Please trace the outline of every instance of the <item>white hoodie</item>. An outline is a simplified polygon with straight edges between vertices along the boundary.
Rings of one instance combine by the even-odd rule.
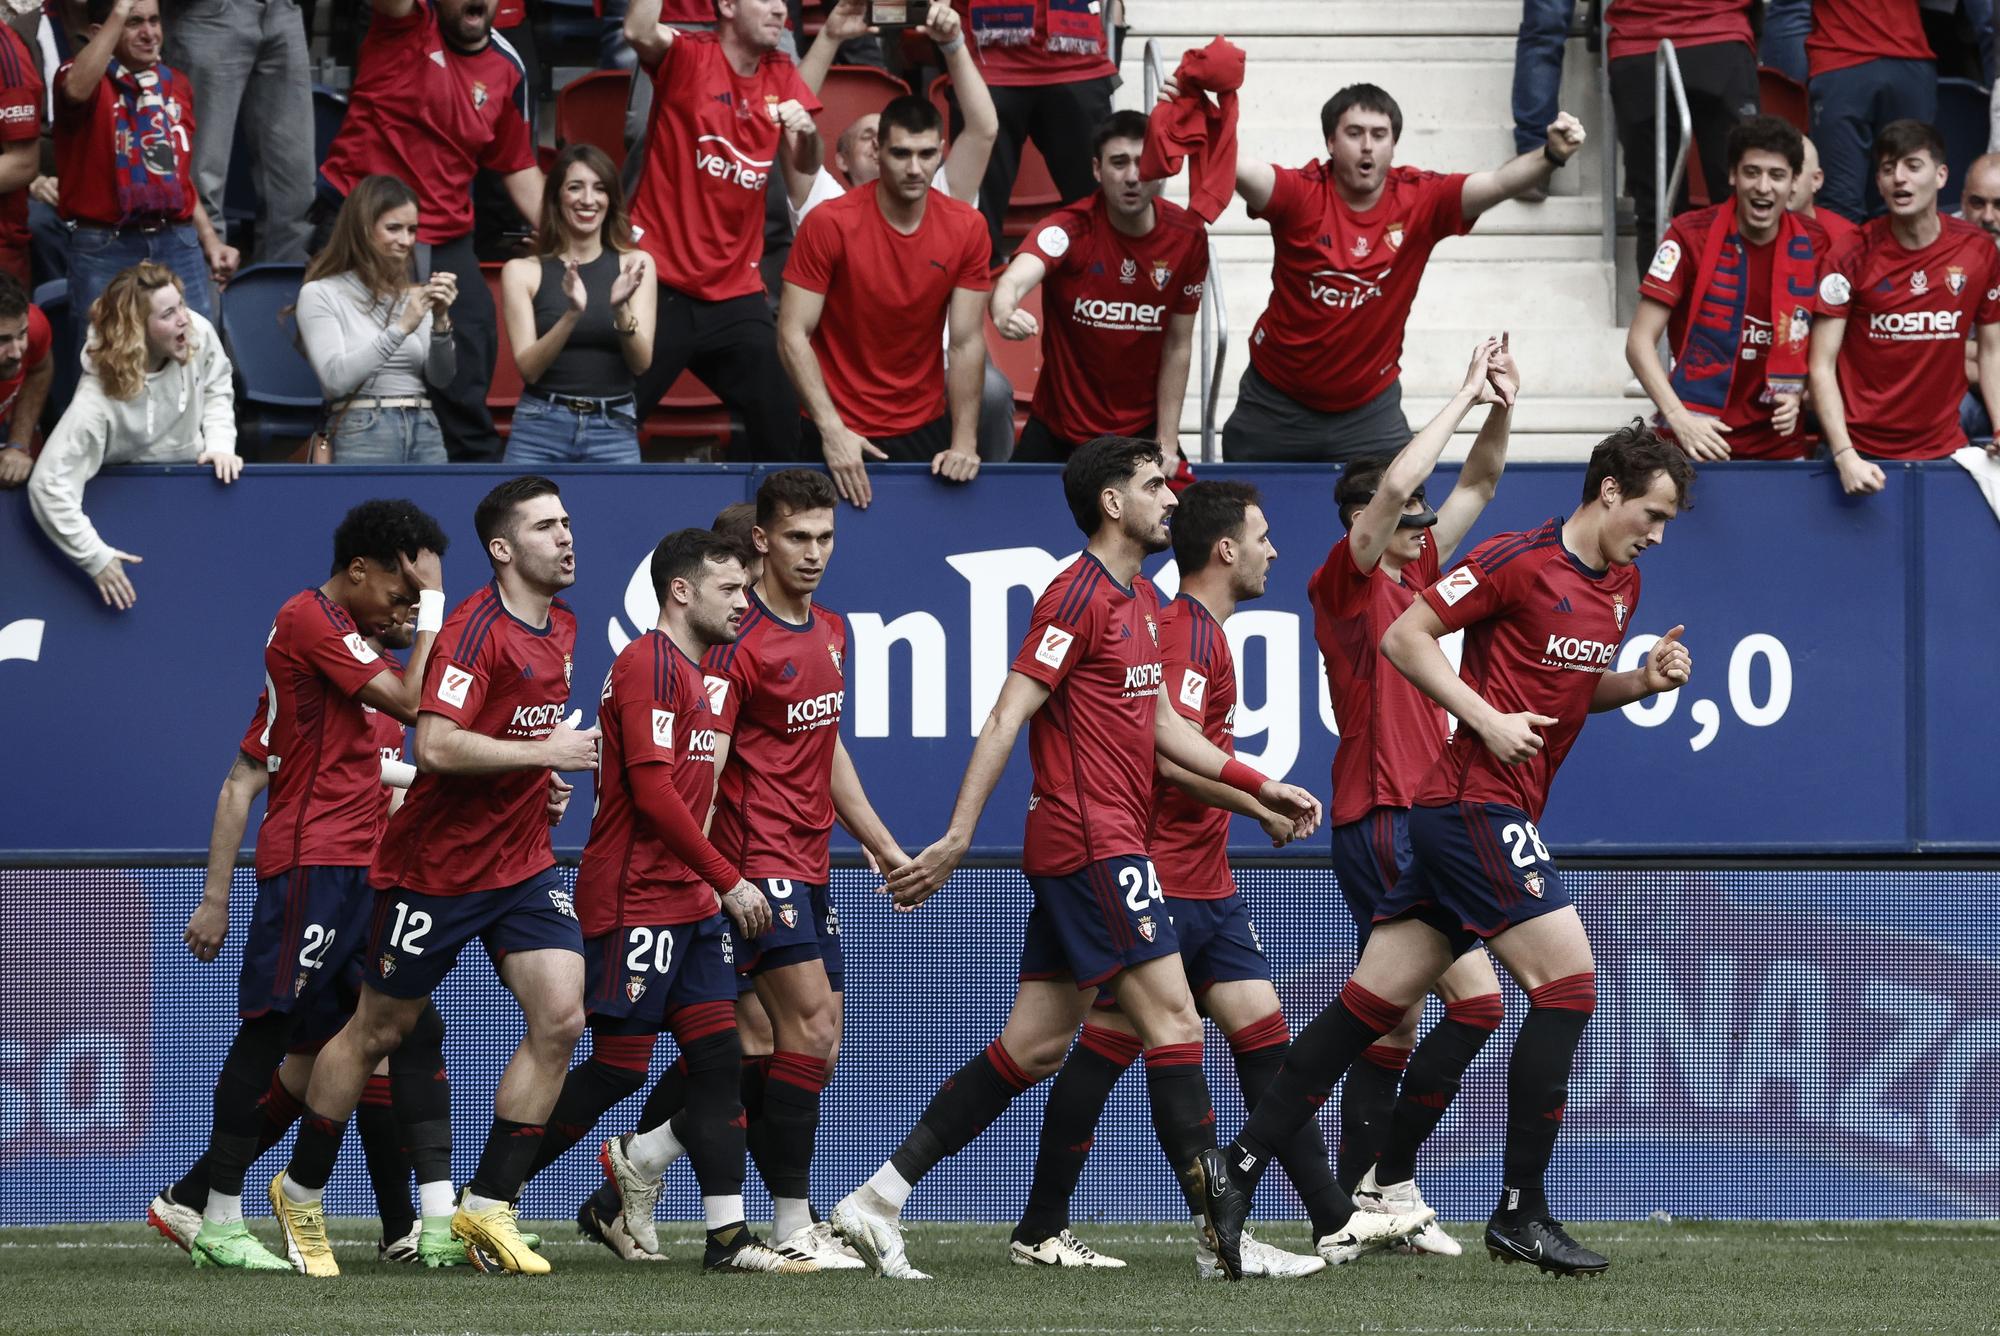
[[[141,393],[130,400],[111,400],[86,353],[78,390],[35,465],[27,490],[34,516],[49,539],[93,578],[111,561],[114,548],[102,540],[81,507],[82,487],[106,465],[141,463],[189,463],[202,454],[236,453],[232,366],[212,323],[190,310],[190,354],[185,364],[170,360],[164,369],[147,375]]]

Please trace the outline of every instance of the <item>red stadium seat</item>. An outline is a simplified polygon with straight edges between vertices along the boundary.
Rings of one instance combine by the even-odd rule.
[[[1777,116],[1792,124],[1802,134],[1809,134],[1809,105],[1806,89],[1783,72],[1767,67],[1760,67],[1758,73],[1761,109],[1765,113]]]
[[[487,396],[487,404],[500,435],[504,440],[511,430],[511,415],[520,398],[524,383],[514,359],[504,315],[504,302],[501,289],[501,272],[505,262],[482,262],[481,267],[482,274],[491,293],[495,309],[498,334],[498,349]]]
[[[905,82],[881,69],[869,66],[835,66],[831,68],[818,96],[823,108],[814,118],[831,161],[831,146],[858,117],[880,110],[896,97],[909,94],[911,90]]]
[[[985,324],[988,353],[995,365],[1009,380],[1013,388],[1016,437],[1024,425],[1039,379],[1042,362],[1042,337],[1019,341],[1008,340],[1001,335],[993,323],[989,311]],[[1042,286],[1038,285],[1022,302],[1022,309],[1033,315],[1039,325],[1043,318]]]
[[[621,170],[626,154],[624,135],[626,109],[631,89],[631,74],[626,71],[596,71],[571,81],[558,92],[556,98],[556,134],[558,146],[588,142],[602,149]]]

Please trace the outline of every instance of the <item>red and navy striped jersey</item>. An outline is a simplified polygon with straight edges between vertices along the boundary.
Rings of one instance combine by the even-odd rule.
[[[371,867],[370,882],[379,889],[401,887],[427,894],[448,895],[498,889],[517,884],[555,864],[546,809],[549,770],[538,768],[479,775],[421,773],[389,826]],[[445,621],[428,663],[419,711],[443,716],[462,728],[494,738],[525,741],[547,737],[565,716],[576,635],[575,615],[561,599],[552,600],[547,625],[534,628],[508,611],[493,583],[464,600]]]
[[[814,603],[808,623],[796,624],[779,619],[753,593],[735,642],[714,647],[703,659],[703,673],[717,731],[730,737],[729,755],[718,781],[717,808],[710,832],[714,847],[750,878],[782,877],[823,885],[828,877],[829,837],[835,816],[831,790],[833,759],[844,709],[845,622],[839,615]]]
[[[1435,547],[1427,533],[1421,554],[1393,580],[1379,565],[1364,575],[1355,565],[1348,537],[1340,538],[1308,585],[1316,639],[1323,661],[1339,736],[1333,763],[1329,824],[1337,826],[1360,821],[1378,807],[1408,808],[1444,746],[1447,734],[1446,714],[1382,657],[1379,646],[1385,631],[1439,575]]]
[[[1061,876],[1114,856],[1147,854],[1154,780],[1154,726],[1161,675],[1157,590],[1141,575],[1126,589],[1087,551],[1053,579],[1034,607],[1031,626],[1011,667],[1050,688],[1050,698],[1029,722],[1029,748],[1033,779],[1024,839],[1023,868],[1028,875]]]
[[[595,936],[631,925],[675,925],[703,920],[717,912],[717,897],[703,876],[672,852],[640,811],[633,795],[635,771],[646,766],[667,766],[673,786],[698,826],[713,797],[716,730],[699,666],[657,629],[631,642],[619,655],[607,677],[599,703],[598,724],[602,731],[595,809],[576,884],[576,906],[584,935]]]
[[[292,596],[280,609],[265,647],[265,716],[257,739],[269,776],[266,815],[257,837],[256,870],[261,879],[301,866],[367,866],[382,831],[380,760],[372,716],[355,695],[394,664],[378,655],[357,630],[345,609],[315,588]]]
[[[1528,532],[1501,534],[1477,546],[1464,561],[1421,593],[1448,629],[1466,630],[1460,678],[1501,714],[1532,712],[1558,719],[1559,723],[1540,730],[1545,744],[1529,761],[1515,766],[1499,761],[1469,729],[1456,731],[1416,799],[1425,806],[1462,802],[1505,804],[1540,820],[1556,771],[1582,728],[1602,674],[1612,670],[1639,597],[1640,577],[1635,565],[1613,565],[1601,573],[1589,569],[1562,545],[1560,517]]]
[[[1233,756],[1237,690],[1232,651],[1222,626],[1201,602],[1184,593],[1167,603],[1159,617],[1159,644],[1165,692],[1172,707],[1197,727],[1206,740]],[[1156,778],[1149,848],[1165,893],[1172,899],[1224,899],[1236,892],[1227,854],[1230,812],[1201,802],[1170,782]]]

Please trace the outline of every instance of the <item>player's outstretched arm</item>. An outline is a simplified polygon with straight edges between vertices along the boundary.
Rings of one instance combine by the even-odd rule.
[[[1494,496],[1505,467],[1511,424],[1511,410],[1519,394],[1520,372],[1509,348],[1508,334],[1504,333],[1489,366],[1490,391],[1498,398],[1491,404],[1451,493],[1438,508],[1439,520],[1430,533],[1440,570],[1444,567]]]
[[[1163,690],[1157,694],[1155,728],[1156,770],[1161,757],[1199,778],[1213,780],[1256,799],[1259,804],[1303,827],[1296,832],[1302,837],[1317,828],[1322,812],[1320,801],[1304,789],[1265,776],[1214,746],[1186,719],[1176,712]]]
[[[1643,663],[1625,672],[1602,674],[1594,692],[1591,707],[1591,713],[1615,710],[1665,691],[1678,689],[1690,680],[1692,668],[1691,654],[1681,638],[1685,630],[1684,625],[1676,625],[1654,643]]]
[[[841,823],[873,859],[877,870],[886,875],[907,862],[908,858],[872,805],[844,743],[842,739],[836,743],[832,765],[831,788],[836,815]]]
[[[544,769],[568,772],[596,770],[598,764],[598,745],[601,735],[599,728],[575,729],[570,722],[580,718],[580,711],[540,740],[516,740],[495,738],[461,727],[442,715],[426,712],[418,717],[413,751],[418,769],[423,772],[468,775],[493,774],[526,769]]]
[[[1395,456],[1377,484],[1376,493],[1356,517],[1349,531],[1349,552],[1358,570],[1364,574],[1374,571],[1395,533],[1406,504],[1435,468],[1443,450],[1465,415],[1478,403],[1501,403],[1499,392],[1492,383],[1496,358],[1502,347],[1501,339],[1487,338],[1475,347],[1461,385],[1444,407]]]
[[[1831,460],[1847,495],[1865,495],[1881,491],[1887,481],[1880,467],[1861,457],[1851,441],[1845,418],[1844,399],[1837,373],[1837,362],[1847,320],[1821,315],[1812,322],[1809,346],[1809,386]]]
[[[250,809],[257,796],[266,790],[269,780],[267,768],[239,751],[221,788],[212,821],[203,894],[185,929],[184,939],[193,956],[204,962],[217,958],[228,928],[228,906],[233,872],[246,831]]]
[[[1180,428],[1192,353],[1196,316],[1192,313],[1173,315],[1168,321],[1156,385],[1156,407],[1155,428],[1163,455],[1163,470],[1170,479],[1178,471]]]
[[[1462,217],[1472,220],[1501,201],[1516,197],[1533,188],[1546,186],[1559,166],[1570,160],[1583,146],[1586,136],[1582,123],[1568,112],[1559,112],[1555,121],[1548,126],[1545,146],[1519,155],[1496,169],[1472,174],[1465,179],[1461,195]]]
[[[988,311],[998,331],[1007,339],[1017,341],[1035,337],[1039,332],[1039,326],[1032,314],[1020,309],[1021,302],[1046,277],[1047,267],[1041,257],[1024,251],[1017,252],[994,284]]]
[[[885,889],[899,909],[913,909],[943,886],[969,847],[980,815],[1001,777],[1021,727],[1046,703],[1051,691],[1046,685],[1016,670],[1008,675],[999,697],[983,726],[961,783],[949,826],[944,836],[904,864],[887,878]]]
[[[1499,760],[1509,764],[1522,764],[1542,748],[1544,739],[1534,730],[1556,724],[1558,719],[1529,712],[1501,715],[1454,672],[1437,641],[1448,631],[1430,605],[1420,597],[1390,626],[1381,643],[1381,652],[1413,685],[1460,720],[1460,728],[1469,728]]]
[[[663,0],[630,0],[623,28],[624,36],[633,48],[642,66],[649,70],[657,67],[675,40],[675,29],[659,23]]]

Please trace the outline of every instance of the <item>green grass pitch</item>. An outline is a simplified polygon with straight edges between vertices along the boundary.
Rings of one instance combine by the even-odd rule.
[[[663,1227],[668,1263],[624,1265],[562,1221],[540,1224],[555,1274],[533,1279],[378,1265],[369,1221],[334,1222],[342,1278],[334,1281],[193,1271],[188,1258],[142,1225],[0,1229],[0,1331],[46,1333],[453,1333],[811,1333],[815,1336],[969,1336],[974,1333],[1088,1336],[1093,1333],[1266,1332],[1731,1332],[1978,1331],[2000,1326],[2000,1224],[1585,1223],[1572,1232],[1614,1259],[1605,1278],[1561,1281],[1486,1259],[1475,1226],[1454,1226],[1468,1253],[1451,1261],[1382,1254],[1302,1280],[1199,1284],[1182,1232],[1159,1226],[1084,1225],[1079,1236],[1131,1263],[1122,1273],[1017,1269],[1005,1259],[1005,1226],[914,1224],[909,1238],[913,1261],[937,1277],[931,1284],[886,1283],[861,1272],[802,1277],[702,1276],[697,1230]],[[1281,1246],[1304,1248],[1303,1226],[1274,1223],[1259,1235]],[[252,1226],[272,1242],[268,1220]]]

